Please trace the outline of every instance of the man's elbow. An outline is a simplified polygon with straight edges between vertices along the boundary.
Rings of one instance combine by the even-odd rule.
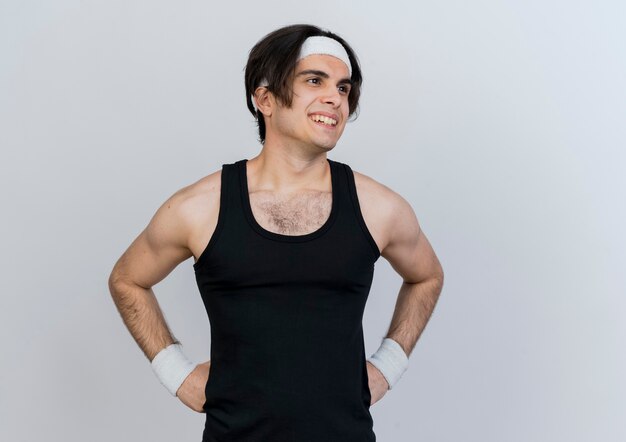
[[[128,279],[127,274],[122,269],[121,263],[121,259],[116,262],[110,274],[108,280],[108,287],[111,294],[114,297],[123,291],[124,287],[132,285]]]
[[[443,288],[444,282],[444,273],[441,269],[431,275],[427,280],[433,288],[432,292],[436,297],[440,297],[439,296]]]

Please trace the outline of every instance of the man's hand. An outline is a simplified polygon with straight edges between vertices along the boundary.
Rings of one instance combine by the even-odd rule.
[[[371,395],[371,401],[370,406],[372,405],[382,398],[386,393],[388,391],[389,385],[387,381],[381,372],[371,362],[367,361],[366,363],[369,381],[369,387]]]
[[[211,361],[207,361],[207,362],[199,364],[196,367],[187,377],[176,392],[177,397],[186,405],[193,410],[200,413],[204,413],[203,406],[206,401],[205,388],[209,374]]]

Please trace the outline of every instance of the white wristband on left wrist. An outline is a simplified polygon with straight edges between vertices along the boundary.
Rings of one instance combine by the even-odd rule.
[[[400,345],[394,340],[390,338],[385,338],[380,347],[367,361],[371,362],[375,367],[379,369],[387,381],[390,389],[396,384],[403,374],[408,368],[408,357]]]

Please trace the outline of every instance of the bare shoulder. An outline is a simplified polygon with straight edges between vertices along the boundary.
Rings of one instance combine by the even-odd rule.
[[[422,230],[413,209],[406,199],[388,187],[365,175],[355,172],[355,181],[363,215],[368,226],[372,232],[372,236],[381,238],[381,254],[402,277],[407,282],[418,282],[433,278],[443,282],[443,269],[428,239]]]
[[[173,238],[174,234],[177,238],[176,242],[181,246],[194,251],[193,243],[198,231],[210,224],[213,216],[219,209],[219,198],[221,187],[221,171],[216,171],[178,190],[163,202],[154,215],[148,227],[148,232],[155,236],[169,236]]]
[[[218,170],[179,190],[173,197],[177,198],[181,212],[189,219],[194,218],[194,213],[210,211],[210,206],[217,195],[219,197],[221,185],[221,170]],[[211,200],[207,204],[207,199]]]
[[[221,186],[221,170],[217,170],[189,185],[179,191],[179,215],[184,221],[188,229],[188,247],[196,260],[199,257],[216,227],[219,213]]]
[[[409,228],[416,235],[419,231],[419,225],[412,208],[406,199],[386,185],[365,174],[353,170],[359,203],[365,222],[381,251],[385,249],[392,239],[393,233],[401,228],[405,229]]]
[[[175,192],[160,205],[146,227],[134,240],[114,265],[109,281],[110,285],[126,284],[131,283],[148,288],[158,283],[170,273],[177,265],[191,256],[197,247],[197,232],[202,224],[210,224],[218,199],[214,195],[220,191],[215,189],[216,174],[212,174]]]
[[[364,198],[381,199],[385,199],[398,194],[392,190],[392,189],[369,176],[355,170],[353,172],[355,179],[355,184],[359,193],[362,189]]]

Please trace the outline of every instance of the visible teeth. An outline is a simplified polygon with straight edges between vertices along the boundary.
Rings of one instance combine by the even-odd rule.
[[[328,125],[333,125],[333,126],[337,124],[337,121],[331,118],[325,116],[319,115],[313,115],[311,118],[315,121],[320,121]]]

